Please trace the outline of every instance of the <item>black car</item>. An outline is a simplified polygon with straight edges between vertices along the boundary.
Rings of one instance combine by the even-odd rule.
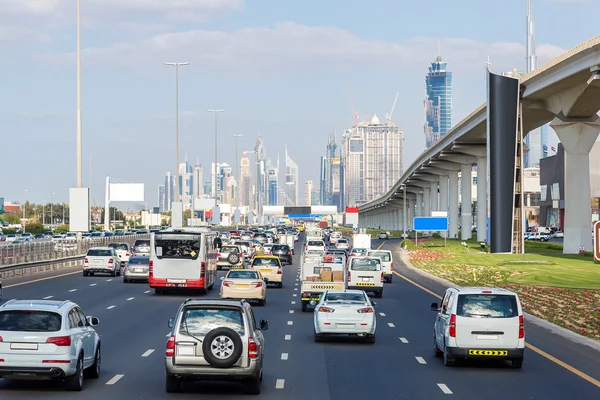
[[[287,245],[279,244],[275,244],[271,249],[271,253],[273,256],[277,256],[282,264],[284,263],[287,264],[292,265],[293,263],[293,259],[292,252],[289,246]]]

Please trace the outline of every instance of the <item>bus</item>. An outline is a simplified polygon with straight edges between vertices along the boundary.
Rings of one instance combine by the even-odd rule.
[[[168,290],[197,290],[205,293],[213,288],[217,278],[217,251],[213,245],[217,232],[212,231],[208,228],[193,227],[191,228],[172,228],[151,234],[150,245],[149,276],[149,286],[154,289],[156,294],[161,294]]]

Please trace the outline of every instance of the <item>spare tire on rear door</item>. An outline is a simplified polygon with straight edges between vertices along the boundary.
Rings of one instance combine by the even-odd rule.
[[[235,253],[230,253],[227,259],[230,264],[233,265],[238,264],[240,260],[239,255]]]
[[[202,349],[205,360],[212,366],[216,368],[225,368],[230,367],[238,361],[242,353],[243,347],[242,341],[240,335],[232,329],[224,327],[212,329],[205,337],[202,344]]]

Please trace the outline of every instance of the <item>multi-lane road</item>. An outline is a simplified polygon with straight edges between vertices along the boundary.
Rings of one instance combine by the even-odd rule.
[[[432,302],[440,300],[434,295],[443,293],[444,287],[407,269],[395,260],[396,274],[392,283],[387,285],[377,307],[377,344],[365,344],[348,341],[314,343],[312,313],[300,312],[298,269],[298,255],[293,266],[284,267],[283,289],[269,288],[267,307],[255,307],[256,319],[269,319],[270,327],[265,333],[266,342],[264,379],[260,399],[331,399],[340,400],[374,398],[383,399],[439,399],[453,397],[460,399],[600,399],[600,354],[589,347],[571,342],[534,325],[526,325],[526,339],[535,349],[527,348],[523,369],[515,370],[501,364],[475,365],[469,363],[456,367],[444,367],[432,351],[432,328],[435,315],[429,309]],[[0,397],[10,399],[108,399],[185,399],[202,395],[204,399],[239,399],[249,397],[235,384],[202,383],[185,385],[186,393],[169,395],[164,392],[164,348],[169,329],[166,323],[187,296],[169,295],[157,296],[144,284],[124,284],[120,278],[102,277],[83,277],[79,269],[70,269],[4,281],[4,298],[34,298],[69,299],[81,305],[87,314],[99,317],[101,324],[96,328],[102,339],[103,357],[101,376],[99,380],[86,380],[83,393],[65,392],[60,384],[51,382],[21,382],[0,380]],[[397,250],[400,242],[392,240],[387,242],[375,241],[373,246]],[[216,287],[207,297],[218,297]]]

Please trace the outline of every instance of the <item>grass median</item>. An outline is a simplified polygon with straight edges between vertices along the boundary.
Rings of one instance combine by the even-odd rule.
[[[526,255],[490,254],[483,252],[478,241],[465,241],[466,247],[462,245],[460,240],[448,239],[445,247],[443,239],[427,239],[415,245],[414,241],[407,242],[411,264],[415,267],[461,286],[483,286],[502,287],[513,290],[519,294],[525,311],[556,324],[593,339],[600,340],[600,265],[596,264],[590,254],[582,255],[562,255],[562,246],[554,243],[526,243]]]

